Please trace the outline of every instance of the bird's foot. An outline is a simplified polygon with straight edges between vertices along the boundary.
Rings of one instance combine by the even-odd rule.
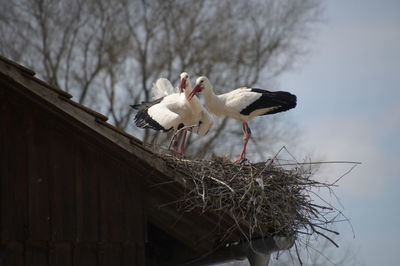
[[[247,159],[243,156],[239,156],[233,163],[233,164],[240,163],[244,163]]]

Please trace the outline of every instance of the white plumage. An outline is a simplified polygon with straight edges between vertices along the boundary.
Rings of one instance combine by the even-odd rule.
[[[193,131],[202,136],[206,134],[212,126],[213,122],[210,116],[203,106],[200,103],[197,97],[193,98],[189,101],[188,97],[192,91],[190,84],[189,76],[184,71],[181,75],[180,93],[174,93],[174,89],[171,83],[166,78],[160,78],[153,86],[153,92],[155,97],[162,97],[150,102],[143,102],[139,104],[131,106],[139,111],[138,112],[134,119],[137,126],[143,128],[151,128],[157,130],[168,131],[174,128],[174,132],[183,127],[188,127],[193,126]],[[187,130],[185,128],[181,148],[181,152],[184,153],[184,143],[186,138]],[[177,151],[177,147],[176,136],[175,137],[174,149]]]
[[[189,101],[189,97],[192,92],[192,88],[190,78],[186,72],[182,72],[180,76],[181,78],[180,91],[184,91],[185,97],[188,101],[189,108],[191,111],[191,117],[193,118],[192,125],[196,125],[191,130],[201,136],[203,136],[207,134],[213,125],[214,121],[209,113],[200,102],[197,96],[192,98]]]
[[[175,93],[178,93],[178,90],[175,90],[171,83],[168,79],[164,78],[160,78],[155,82],[157,83],[153,83],[152,92],[153,90],[153,97],[155,100],[166,96],[171,95]]]
[[[287,92],[281,91],[272,92],[260,89],[243,87],[221,95],[215,95],[210,82],[207,77],[198,77],[196,81],[196,85],[189,97],[189,99],[194,96],[197,92],[201,91],[204,96],[206,106],[209,111],[219,116],[225,116],[233,118],[242,122],[244,137],[243,136],[244,144],[241,154],[235,162],[239,162],[245,158],[247,143],[251,136],[251,131],[247,123],[247,122],[257,116],[272,114],[288,110],[296,106],[296,96]]]

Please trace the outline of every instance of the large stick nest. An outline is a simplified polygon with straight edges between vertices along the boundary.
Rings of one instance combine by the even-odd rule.
[[[283,164],[276,158],[267,162],[255,163],[233,164],[224,158],[218,157],[211,160],[190,160],[178,158],[174,156],[164,154],[162,155],[169,165],[184,172],[190,185],[179,204],[179,208],[183,212],[191,211],[197,209],[206,212],[210,211],[222,217],[228,214],[235,220],[235,229],[240,230],[246,239],[277,234],[282,234],[290,236],[307,235],[305,236],[319,235],[324,237],[336,244],[326,233],[339,234],[328,227],[337,220],[341,213],[329,203],[319,198],[322,203],[316,204],[315,198],[319,197],[315,190],[326,187],[331,193],[333,184],[322,183],[312,179],[313,174],[311,164],[303,163]],[[230,232],[226,232],[227,237]]]

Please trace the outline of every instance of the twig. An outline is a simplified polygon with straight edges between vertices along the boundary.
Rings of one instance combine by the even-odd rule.
[[[208,178],[212,179],[212,180],[225,186],[234,194],[235,194],[235,190],[232,189],[229,185],[222,181],[215,178],[211,176],[208,176]]]
[[[264,164],[267,166],[271,165],[277,157],[282,150],[287,148],[284,146],[282,146],[279,150],[274,156],[272,159],[268,159],[266,163]]]
[[[310,226],[313,230],[313,231],[319,235],[320,235],[327,239],[328,240],[334,245],[338,248],[339,246],[336,242],[326,235],[319,231],[314,228],[314,227],[315,226],[310,224]]]
[[[351,172],[358,164],[354,164],[350,169],[341,176],[335,181],[330,185],[334,185],[338,182],[345,176]]]
[[[298,260],[300,265],[303,265],[303,263],[300,256],[297,245],[295,242],[295,249]]]
[[[303,165],[307,165],[324,164],[354,164],[355,166],[358,165],[362,164],[361,162],[349,161],[323,161],[319,162],[313,162],[295,163],[290,163],[278,164],[281,166],[290,166]]]
[[[174,139],[181,131],[186,129],[195,127],[197,125],[193,125],[189,126],[185,126],[181,128],[174,132],[174,133],[170,141],[168,146],[168,150],[169,150]]]

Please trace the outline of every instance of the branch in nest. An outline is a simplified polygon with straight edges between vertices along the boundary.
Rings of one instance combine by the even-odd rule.
[[[235,190],[232,189],[229,185],[222,181],[215,178],[211,176],[208,176],[208,178],[209,178],[216,182],[225,186],[234,194],[235,194]]]
[[[174,132],[174,134],[171,139],[168,146],[168,150],[169,150],[174,139],[182,130],[184,130],[195,127],[197,125],[193,125],[189,126],[185,126],[181,128]]]

